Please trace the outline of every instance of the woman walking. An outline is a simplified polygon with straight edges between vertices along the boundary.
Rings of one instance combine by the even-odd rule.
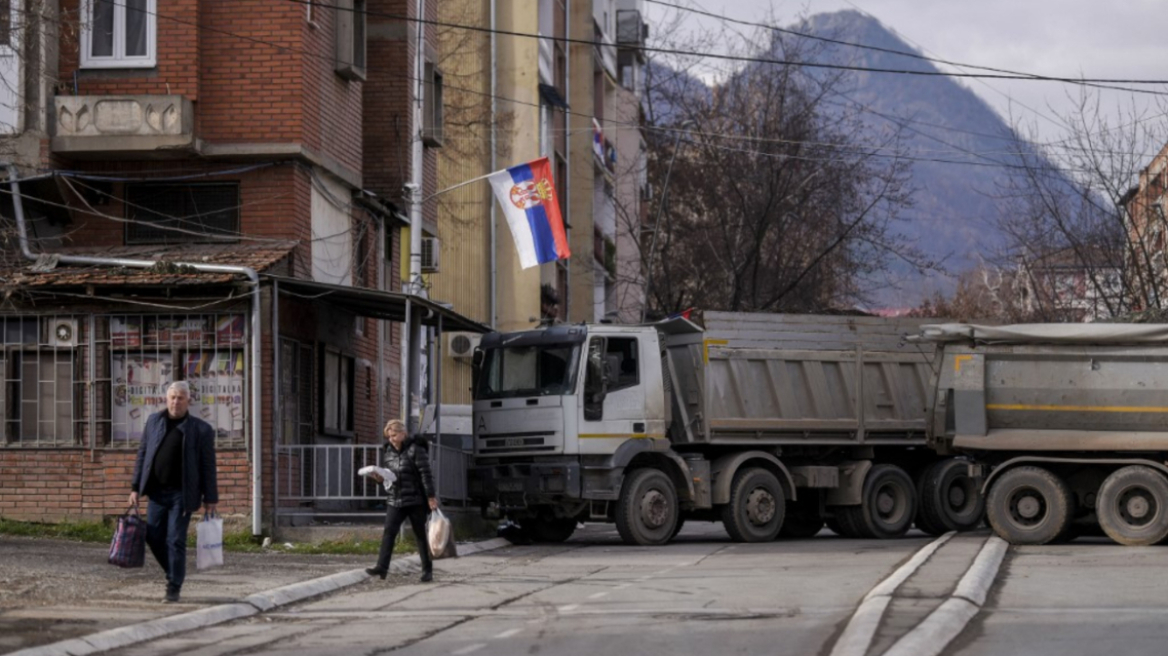
[[[386,578],[396,538],[403,523],[408,518],[413,528],[423,569],[421,582],[432,581],[432,563],[425,527],[428,511],[437,509],[438,505],[430,468],[428,452],[424,441],[416,437],[406,438],[406,426],[402,421],[395,419],[389,421],[383,430],[387,442],[382,466],[397,476],[388,493],[386,519],[378,561],[375,567],[364,570],[370,575]]]

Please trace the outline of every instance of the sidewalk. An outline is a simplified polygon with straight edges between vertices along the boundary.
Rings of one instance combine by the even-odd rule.
[[[163,604],[165,578],[148,552],[144,569],[123,569],[107,564],[108,545],[0,536],[0,654],[42,647],[30,653],[94,653],[155,637],[252,615],[279,606],[367,581],[363,568],[371,566],[370,556],[297,555],[277,549],[264,553],[225,553],[225,566],[199,573],[191,553],[180,604]],[[458,546],[461,555],[497,548],[509,543],[498,539]],[[392,569],[396,572],[418,572],[417,556],[396,557]],[[435,566],[440,575],[442,561]]]

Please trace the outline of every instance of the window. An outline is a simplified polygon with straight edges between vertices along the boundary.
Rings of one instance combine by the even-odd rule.
[[[639,383],[638,352],[636,338],[614,338],[607,338],[605,353],[606,365],[608,372],[608,391],[610,392],[634,386]]]
[[[443,75],[432,62],[427,61],[424,65],[425,86],[423,98],[423,141],[425,145],[433,147],[441,147],[444,139],[443,88]]]
[[[293,340],[282,338],[280,359],[281,429],[281,444],[311,444],[315,432],[312,414],[312,379],[313,361],[311,347],[303,345]]]
[[[337,435],[351,435],[353,431],[354,358],[329,348],[323,350],[320,385],[322,391],[321,404],[322,432]]]
[[[237,183],[223,183],[181,185],[155,184],[128,184],[125,190],[127,226],[126,241],[130,244],[154,244],[199,241],[222,241],[223,236],[237,237],[239,230],[239,188]]]
[[[82,0],[83,17],[80,64],[85,68],[150,68],[156,66],[156,0]]]
[[[12,37],[12,0],[0,0],[0,47],[7,48],[13,46]]]
[[[336,24],[336,60],[335,71],[342,77],[349,80],[364,80],[366,68],[366,0],[337,0],[334,13]]]
[[[108,378],[104,374],[106,363],[98,362],[98,399],[108,414],[99,413],[99,421],[109,421],[108,444],[116,449],[134,445],[141,439],[148,417],[165,409],[166,390],[171,381],[186,380],[191,388],[190,414],[208,422],[215,430],[217,446],[227,448],[241,447],[245,444],[244,432],[247,404],[246,345],[247,325],[244,314],[177,314],[173,315],[113,315],[98,324],[97,352],[108,354]],[[109,331],[102,334],[103,324]]]
[[[4,383],[4,394],[0,396],[0,415],[4,422],[4,443],[25,446],[69,446],[76,443],[74,411],[77,376],[75,350],[77,323],[72,317],[12,318],[1,319],[0,339],[4,342],[0,355],[0,370]]]

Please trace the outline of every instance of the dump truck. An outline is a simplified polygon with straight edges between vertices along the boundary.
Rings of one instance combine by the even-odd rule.
[[[923,326],[915,341],[937,346],[940,369],[929,424],[929,442],[940,452],[965,454],[973,460],[973,478],[982,478],[987,517],[996,534],[1013,544],[1040,544],[1069,539],[1097,529],[1124,545],[1150,545],[1168,538],[1168,351],[1168,325],[1096,324],[1034,324],[995,326],[950,324]]]
[[[655,545],[671,541],[685,521],[721,521],[733,540],[749,542],[814,535],[825,525],[848,537],[892,538],[903,535],[914,523],[930,533],[970,529],[982,521],[979,488],[965,460],[937,455],[926,443],[926,419],[935,387],[933,345],[905,343],[905,334],[916,333],[922,321],[869,317],[707,312],[702,325],[683,318],[645,325],[577,324],[484,335],[473,359],[474,454],[468,474],[468,493],[487,517],[512,519],[537,541],[562,541],[571,536],[579,521],[613,522],[626,544]]]

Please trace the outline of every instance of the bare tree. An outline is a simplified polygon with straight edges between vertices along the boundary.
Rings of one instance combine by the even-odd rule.
[[[655,63],[650,69],[647,115],[651,181],[660,192],[654,201],[666,204],[656,225],[656,248],[646,248],[647,276],[652,280],[648,302],[658,316],[696,305],[708,309],[808,312],[863,302],[874,275],[897,258],[921,270],[939,268],[891,229],[910,203],[909,163],[900,157],[900,134],[894,127],[880,134],[864,128],[859,117],[826,100],[846,81],[846,72],[809,72],[798,65],[750,64],[707,86],[693,76],[688,62]],[[746,42],[771,44],[766,54],[787,61],[812,61],[816,55],[815,45],[768,31]]]
[[[1016,159],[999,192],[999,226],[1009,238],[1010,246],[999,264],[1016,266],[1023,287],[1029,290],[1027,320],[1052,321],[1077,321],[1114,317],[1147,307],[1162,308],[1168,300],[1162,270],[1162,241],[1158,247],[1151,237],[1164,232],[1164,217],[1151,206],[1138,204],[1134,217],[1128,211],[1134,188],[1153,151],[1160,149],[1164,139],[1163,121],[1151,121],[1163,112],[1136,111],[1134,101],[1114,115],[1105,110],[1098,91],[1082,90],[1074,110],[1057,117],[1067,127],[1064,139],[1036,147],[1037,130],[1015,124],[1013,149]]]

